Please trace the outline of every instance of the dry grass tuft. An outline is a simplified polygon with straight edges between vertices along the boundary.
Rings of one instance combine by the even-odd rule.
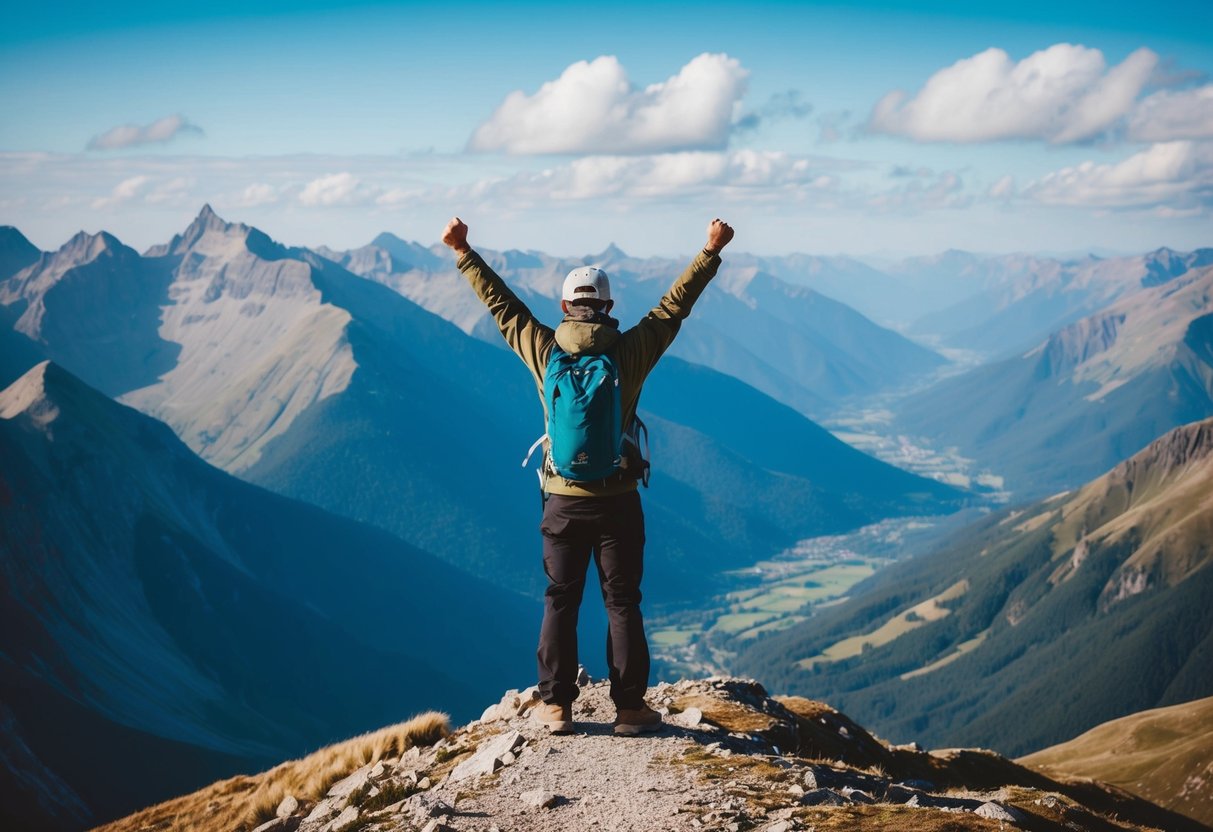
[[[692,707],[699,708],[706,720],[711,723],[731,732],[751,734],[759,734],[772,728],[778,722],[770,716],[737,703],[705,695],[692,695],[681,697],[673,705],[679,713]]]
[[[701,748],[695,747],[688,750],[674,761],[696,768],[704,779],[733,781],[744,775],[764,780],[772,784],[788,784],[792,782],[788,770],[773,764],[763,758],[746,756],[740,754],[727,757],[722,757]]]
[[[832,807],[819,807],[800,810],[796,814],[797,818],[819,832],[835,831],[841,832],[997,832],[1006,830],[1005,824],[968,813],[947,813],[887,804]]]
[[[246,832],[274,816],[276,808],[287,795],[293,795],[301,802],[318,800],[336,782],[361,767],[386,758],[397,757],[411,747],[431,745],[450,733],[448,715],[428,711],[406,721],[355,737],[319,750],[303,758],[283,763],[268,771],[252,776],[240,775],[211,785],[197,792],[170,800],[99,828],[94,832],[137,832],[141,830],[168,832]]]

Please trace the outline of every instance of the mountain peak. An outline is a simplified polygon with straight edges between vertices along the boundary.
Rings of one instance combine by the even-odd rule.
[[[625,259],[629,256],[617,246],[615,242],[611,242],[597,257],[598,260],[603,262],[613,260]]]
[[[0,281],[20,271],[38,260],[42,252],[29,241],[15,226],[0,226]]]
[[[145,251],[145,256],[152,257],[183,254],[198,247],[200,242],[205,239],[214,242],[218,249],[231,249],[233,242],[243,244],[254,233],[261,234],[244,223],[229,223],[216,214],[210,204],[206,203],[183,233],[174,236],[168,244],[154,246]]]
[[[105,231],[101,231],[95,234],[89,234],[82,230],[74,235],[56,252],[56,256],[66,256],[80,263],[90,261],[106,251],[114,251],[125,247],[117,238]]]
[[[1060,831],[1079,823],[1086,829],[1109,826],[1103,815],[1115,813],[1124,830],[1140,830],[1145,826],[1195,830],[1200,825],[1123,792],[1094,783],[1053,779],[986,750],[953,750],[928,753],[911,746],[890,746],[827,704],[796,697],[771,698],[759,683],[747,679],[713,678],[661,684],[648,690],[648,700],[664,714],[664,730],[642,739],[617,737],[612,733],[609,683],[587,681],[572,708],[578,734],[554,737],[530,715],[539,702],[537,688],[509,691],[479,719],[457,730],[435,730],[433,713],[359,739],[364,750],[352,753],[359,740],[344,742],[247,779],[247,793],[221,783],[140,813],[139,826],[155,826],[164,818],[190,821],[189,812],[248,813],[248,807],[226,805],[252,794],[286,794],[297,772],[326,770],[339,779],[324,791],[291,790],[265,829],[311,832],[369,821],[393,828],[468,829],[460,820],[512,818],[509,828],[717,830],[735,829],[890,828],[992,829],[994,819],[1008,826]],[[129,818],[100,831],[130,828]]]
[[[71,376],[48,360],[38,363],[10,385],[0,392],[0,419],[12,419],[24,413],[30,413],[41,425],[51,421],[57,416],[58,410],[48,394],[48,385],[54,386],[63,377]]]
[[[370,245],[391,250],[394,248],[407,245],[407,241],[390,232],[381,232],[371,241]]]

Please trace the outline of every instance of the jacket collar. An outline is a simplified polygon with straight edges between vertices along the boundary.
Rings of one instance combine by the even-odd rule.
[[[586,353],[597,354],[609,350],[619,338],[619,321],[604,313],[597,313],[587,307],[573,306],[555,331],[555,339],[558,346],[566,352],[573,354]]]

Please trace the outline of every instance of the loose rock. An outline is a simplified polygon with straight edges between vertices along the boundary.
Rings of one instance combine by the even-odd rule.
[[[499,735],[481,747],[470,757],[459,763],[451,772],[450,779],[456,782],[478,775],[492,773],[505,764],[503,758],[509,753],[511,763],[515,759],[512,752],[525,741],[518,731],[509,731]]]
[[[292,795],[287,795],[278,806],[276,810],[276,816],[281,819],[292,815],[299,809],[299,801]]]
[[[1022,820],[1022,814],[1009,807],[1005,807],[997,803],[991,802],[986,802],[973,811],[975,814],[989,819],[1002,821],[1016,823]]]
[[[553,808],[560,800],[559,796],[542,789],[535,789],[524,792],[519,795],[521,802],[528,806],[535,808]]]

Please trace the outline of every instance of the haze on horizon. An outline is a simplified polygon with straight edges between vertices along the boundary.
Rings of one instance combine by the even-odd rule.
[[[961,3],[888,0],[834,5],[765,3],[738,10],[713,1],[695,8],[622,3],[597,12],[538,2],[505,10],[483,2],[450,8],[422,5],[262,2],[176,9],[148,3],[17,8],[0,40],[0,107],[15,116],[0,122],[0,224],[15,225],[42,249],[56,248],[78,230],[108,230],[136,249],[166,241],[205,204],[291,244],[345,248],[364,244],[382,230],[429,244],[453,212],[469,221],[477,245],[583,256],[615,243],[632,255],[685,254],[712,215],[727,216],[739,230],[738,249],[767,255],[799,251],[881,257],[964,249],[983,252],[1134,251],[1209,246],[1213,195],[1213,6],[1195,3],[1128,4]]]

